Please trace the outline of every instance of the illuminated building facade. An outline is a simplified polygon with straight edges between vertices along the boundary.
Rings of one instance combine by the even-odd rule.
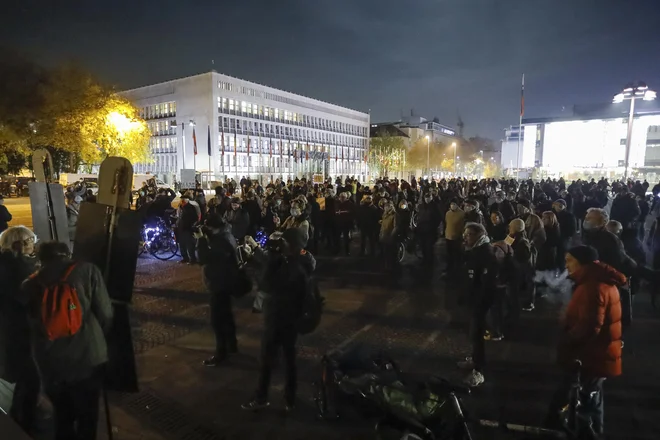
[[[366,157],[370,123],[369,114],[213,72],[206,73],[125,91],[120,93],[140,108],[152,131],[151,151],[154,159],[153,163],[135,164],[135,173],[154,173],[168,182],[177,177],[181,169],[194,169],[202,174],[204,180],[219,180],[226,177],[240,178],[245,175],[265,181],[277,177],[299,177],[320,174],[327,176],[354,176],[364,180],[367,174]]]
[[[569,117],[523,119],[522,137],[519,145],[518,138],[522,133],[516,126],[505,130],[505,138],[502,143],[502,167],[510,170],[537,169],[544,175],[597,175],[618,176],[623,175],[628,118],[626,105],[604,104],[586,107],[575,107],[573,116]],[[660,170],[660,107],[654,102],[649,103],[643,102],[636,110],[633,122],[630,157],[630,165],[634,174],[640,177],[657,174]]]

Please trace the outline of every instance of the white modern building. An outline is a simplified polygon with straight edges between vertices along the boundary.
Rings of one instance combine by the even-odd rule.
[[[575,107],[572,116],[549,118],[533,118],[523,119],[522,132],[516,125],[505,130],[505,138],[502,142],[502,155],[501,164],[503,168],[514,171],[536,169],[544,175],[585,175],[622,176],[624,171],[628,116],[628,105],[607,103],[584,107]],[[634,174],[640,177],[653,175],[660,172],[660,107],[654,102],[639,102],[634,115],[629,164]]]
[[[151,163],[135,164],[135,173],[152,173],[169,182],[180,177],[180,169],[195,169],[206,180],[216,181],[227,177],[240,178],[244,176],[264,181],[279,177],[287,178],[320,175],[327,177],[354,176],[364,180],[367,174],[366,158],[370,123],[369,114],[213,72],[206,73],[125,91],[120,94],[140,108],[152,131],[151,148],[153,159]]]

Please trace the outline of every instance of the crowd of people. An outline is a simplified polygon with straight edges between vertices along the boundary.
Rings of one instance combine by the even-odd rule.
[[[472,355],[458,364],[469,371],[464,382],[473,387],[485,383],[485,343],[500,341],[516,328],[521,312],[535,313],[536,300],[571,281],[575,287],[563,320],[558,359],[565,370],[574,358],[583,361],[583,388],[600,396],[590,404],[594,431],[603,431],[602,386],[605,378],[620,375],[624,334],[632,322],[633,298],[645,281],[657,287],[660,264],[660,184],[653,187],[651,199],[647,199],[648,182],[588,181],[492,179],[406,180],[378,179],[369,187],[352,178],[316,183],[303,179],[277,180],[265,186],[245,178],[218,186],[210,200],[200,187],[183,192],[174,214],[175,192],[165,189],[140,192],[135,206],[147,222],[157,217],[173,220],[184,264],[201,264],[205,284],[210,294],[211,325],[217,342],[213,355],[202,363],[209,367],[218,366],[239,350],[231,301],[252,289],[242,252],[246,250],[255,269],[257,290],[263,299],[264,328],[259,378],[253,398],[242,407],[251,411],[266,407],[272,367],[281,348],[285,366],[285,403],[288,411],[294,408],[296,396],[295,346],[299,332],[298,325],[313,278],[316,255],[349,255],[358,248],[358,257],[378,261],[385,273],[398,277],[401,248],[420,252],[420,267],[430,276],[440,266],[444,281],[460,288],[459,303],[469,312]],[[55,410],[58,438],[93,438],[90,426],[96,422],[102,370],[108,356],[104,338],[113,314],[100,272],[91,264],[71,261],[67,246],[60,243],[42,243],[35,252],[36,237],[27,227],[9,227],[0,237],[0,281],[5,287],[0,299],[0,378],[16,385],[11,415],[27,430],[31,429],[39,389],[44,389]],[[59,283],[74,284],[83,316],[79,327],[68,337],[49,339],[38,307],[46,295],[42,287]],[[554,415],[567,399],[568,379],[560,385],[549,414]],[[83,201],[81,194],[73,194],[68,203],[74,210]],[[259,232],[272,237],[267,247],[255,240]],[[445,253],[438,254],[439,238],[443,238]],[[73,361],[78,367],[74,376],[68,374]]]

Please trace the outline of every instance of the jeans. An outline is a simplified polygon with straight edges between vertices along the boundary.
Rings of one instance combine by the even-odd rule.
[[[216,356],[224,357],[228,351],[235,351],[237,346],[236,329],[232,308],[231,295],[227,292],[212,292],[210,300],[210,315],[212,328],[214,332],[216,343]]]
[[[585,376],[581,378],[581,385],[580,400],[582,405],[579,411],[579,415],[587,422],[586,425],[590,425],[596,435],[602,435],[604,432],[604,400],[603,385],[605,378]],[[574,373],[566,373],[554,393],[551,401],[548,414],[546,418],[546,425],[551,428],[559,428],[562,423],[560,412],[569,402],[573,385],[574,377]]]
[[[280,346],[282,349],[285,371],[285,399],[287,403],[293,404],[295,399],[297,384],[296,353],[295,346],[297,338],[297,331],[294,326],[290,325],[272,328],[266,327],[261,343],[260,366],[260,373],[256,395],[257,400],[267,401],[273,365],[277,358]]]
[[[69,383],[46,384],[45,391],[53,406],[55,427],[55,440],[96,440],[99,406],[99,400],[102,388],[102,368],[97,368],[90,377],[77,382]]]
[[[180,249],[183,261],[197,262],[195,251],[195,239],[191,231],[179,231],[177,235],[179,241]]]

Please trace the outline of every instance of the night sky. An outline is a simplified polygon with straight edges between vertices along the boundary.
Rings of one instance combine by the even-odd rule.
[[[217,69],[224,73],[359,110],[372,110],[372,122],[397,120],[402,112],[440,118],[441,122],[454,127],[459,112],[465,123],[466,134],[500,138],[504,127],[518,122],[521,73],[526,73],[526,117],[554,116],[573,105],[607,101],[629,81],[642,79],[660,92],[660,0],[240,0],[80,1],[49,2],[41,0],[23,0],[4,5],[0,18],[0,43],[18,49],[47,65],[74,59],[120,90]]]

